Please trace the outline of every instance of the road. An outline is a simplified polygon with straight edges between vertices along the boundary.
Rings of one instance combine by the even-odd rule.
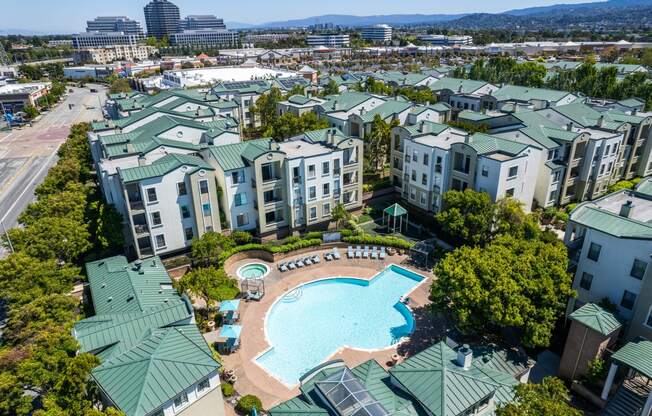
[[[102,106],[106,98],[105,88],[95,85],[87,85],[87,88],[75,88],[55,109],[44,115],[30,127],[28,126],[8,132],[0,132],[0,233],[4,232],[2,225],[11,228],[17,225],[17,218],[27,205],[34,200],[34,190],[42,182],[48,171],[57,161],[56,152],[69,134],[70,126],[77,123],[102,119]],[[0,247],[0,258],[7,254]],[[91,93],[89,87],[96,89],[98,93]],[[74,104],[71,110],[69,104]]]

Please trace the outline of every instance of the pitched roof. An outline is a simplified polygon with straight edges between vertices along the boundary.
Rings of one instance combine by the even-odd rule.
[[[247,141],[219,146],[210,146],[209,151],[211,155],[221,167],[223,171],[227,171],[246,167],[248,162],[252,161],[257,157],[266,152],[270,151],[270,147],[271,139],[265,139],[249,140]]]
[[[393,99],[391,99],[372,109],[367,111],[360,116],[363,122],[372,122],[375,117],[375,115],[379,115],[383,120],[385,120],[396,115],[398,115],[410,109],[414,105],[410,102],[401,101]]]
[[[481,133],[475,133],[469,140],[468,145],[477,151],[478,154],[482,155],[486,154],[499,153],[515,156],[525,150],[529,145],[510,140],[504,139],[502,138]]]
[[[576,102],[565,105],[554,107],[554,110],[583,127],[595,127],[599,125],[601,118],[602,120],[602,127],[614,130],[618,129],[624,123],[615,120],[608,115],[608,113],[601,113],[589,106],[581,102]]]
[[[620,238],[648,239],[652,239],[652,224],[643,222],[628,218],[623,217],[617,214],[601,209],[592,202],[586,202],[577,206],[571,213],[571,220],[578,224],[595,229]]]
[[[526,87],[514,85],[505,85],[491,94],[499,101],[506,101],[513,100],[525,102],[532,100],[539,100],[552,102],[556,102],[570,94],[569,92],[549,89]]]
[[[117,170],[123,182],[128,183],[162,176],[183,166],[191,167],[187,173],[190,174],[199,169],[214,170],[211,166],[202,159],[196,156],[174,153],[166,155],[149,165]]]
[[[209,348],[194,324],[153,330],[150,336],[129,350],[106,361],[92,371],[92,376],[111,399],[114,404],[128,416],[143,416],[153,411],[198,381],[217,370],[219,366],[213,359]]]
[[[622,326],[618,319],[611,313],[597,305],[589,302],[569,315],[569,318],[582,324],[596,331],[605,336],[611,334]]]
[[[472,93],[483,87],[489,83],[482,81],[454,78],[445,77],[438,80],[430,84],[429,87],[434,91],[440,91],[445,89],[453,91],[455,93],[459,92],[466,93]]]
[[[411,137],[415,137],[425,135],[437,135],[450,128],[452,128],[448,125],[429,121],[422,121],[414,125],[406,125],[401,127],[408,131]]]
[[[612,359],[628,366],[634,369],[649,378],[652,378],[652,341],[642,339],[638,339],[628,343],[613,354]]]
[[[644,195],[648,197],[652,198],[652,178],[649,177],[644,179],[637,185],[636,190],[637,193]]]
[[[440,342],[413,356],[390,370],[391,374],[402,386],[411,395],[433,416],[452,416],[461,414],[492,395],[497,403],[503,403],[513,400],[513,387],[519,383],[513,376],[487,367],[480,362],[476,362],[467,369],[462,368],[456,364],[457,353],[444,343]]]
[[[370,94],[357,92],[346,92],[341,94],[328,96],[326,97],[327,101],[320,106],[327,112],[340,111],[348,111],[370,99],[373,98]]]

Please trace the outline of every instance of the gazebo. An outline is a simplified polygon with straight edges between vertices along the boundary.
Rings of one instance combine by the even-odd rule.
[[[398,220],[398,231],[401,232],[404,224],[403,217],[405,217],[405,224],[407,227],[408,221],[408,213],[406,209],[399,204],[396,203],[388,207],[383,210],[383,223],[386,223],[388,232],[396,233],[397,225]]]

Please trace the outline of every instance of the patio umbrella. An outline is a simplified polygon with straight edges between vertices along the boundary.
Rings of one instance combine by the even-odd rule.
[[[235,299],[231,300],[226,300],[221,302],[220,305],[219,312],[226,312],[237,311],[239,307],[240,300],[238,299]]]
[[[240,325],[224,325],[221,329],[219,335],[220,337],[224,338],[239,339],[242,328]]]
[[[252,408],[251,415],[252,416],[257,416],[257,410],[255,406]]]

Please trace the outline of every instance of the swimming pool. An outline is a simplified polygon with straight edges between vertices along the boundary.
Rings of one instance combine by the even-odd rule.
[[[254,279],[261,278],[265,276],[269,273],[269,267],[262,263],[250,263],[241,267],[237,270],[237,274],[240,279]]]
[[[422,276],[395,265],[390,265],[369,281],[348,277],[328,278],[301,285],[278,299],[267,314],[265,326],[267,339],[271,347],[255,359],[256,363],[285,384],[291,386],[297,384],[299,377],[325,360],[343,346],[366,350],[376,350],[391,347],[414,330],[414,320],[408,308],[399,301],[402,296],[410,292],[423,280]]]

